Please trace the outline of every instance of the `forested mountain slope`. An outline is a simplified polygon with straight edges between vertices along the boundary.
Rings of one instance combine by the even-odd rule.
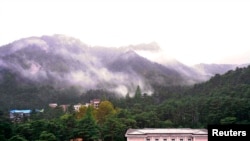
[[[238,68],[233,71],[229,71],[223,75],[218,74],[213,77],[208,81],[200,84],[197,84],[192,88],[188,90],[184,93],[185,97],[180,100],[178,106],[180,111],[176,113],[183,113],[182,117],[185,116],[185,120],[189,119],[193,123],[199,122],[205,124],[242,123],[249,123],[250,115],[250,66],[243,68]],[[174,103],[178,103],[178,99],[177,101],[171,101]],[[167,105],[170,104],[169,101],[166,101]]]
[[[209,80],[205,82],[200,82],[194,85],[183,85],[182,81],[190,77],[181,73],[170,67],[150,61],[140,56],[132,50],[127,50],[111,49],[116,51],[103,54],[106,50],[102,48],[88,49],[90,48],[77,41],[68,40],[70,45],[65,48],[59,38],[43,37],[42,45],[39,39],[35,38],[30,45],[30,40],[16,44],[12,44],[0,49],[5,54],[0,54],[0,129],[4,132],[0,132],[0,139],[8,139],[21,136],[23,138],[31,140],[37,139],[46,134],[54,135],[58,140],[67,140],[74,137],[78,137],[82,132],[84,126],[94,126],[96,132],[89,135],[99,137],[98,132],[105,136],[105,140],[124,140],[125,131],[129,128],[167,128],[171,127],[206,128],[208,124],[250,124],[250,66],[229,71],[224,74],[217,74]],[[96,111],[86,113],[86,109],[92,109],[85,107],[85,111],[76,112],[72,109],[65,113],[60,108],[52,109],[47,108],[49,103],[68,104],[84,103],[95,98],[100,98],[102,101],[110,103]],[[32,113],[31,120],[24,121],[19,124],[14,124],[8,120],[8,110],[15,109],[35,109],[37,108],[45,108],[44,113]],[[116,93],[103,88],[120,88],[128,92],[123,98]],[[89,88],[89,90],[83,92],[78,86],[63,87],[67,80],[85,86],[80,88]],[[52,44],[51,49],[41,47],[45,40],[47,45]],[[151,93],[145,92],[145,88],[149,87],[155,90]],[[91,114],[97,116],[91,118],[92,124],[84,120],[89,119]],[[78,78],[77,75],[84,79],[78,79],[74,80],[68,78]],[[124,86],[133,87],[130,91]],[[109,115],[97,114],[105,112]],[[180,66],[176,68],[187,68],[184,66]],[[77,53],[84,53],[79,57]],[[186,72],[193,71],[189,68]],[[22,46],[27,43],[30,46]],[[86,85],[93,81],[92,85]],[[114,74],[116,77],[109,77]],[[59,48],[59,50],[54,50],[54,48]],[[82,49],[79,49],[79,43]],[[122,75],[126,77],[117,77]],[[41,131],[50,131],[45,133]],[[35,43],[39,40],[39,44]],[[140,83],[132,83],[143,81]]]
[[[119,103],[121,108],[122,107],[129,110],[131,116],[136,119],[140,127],[205,127],[209,124],[231,124],[235,123],[242,124],[249,124],[250,122],[250,74],[250,66],[243,68],[238,68],[235,70],[229,71],[223,75],[218,74],[213,77],[207,82],[201,83],[189,88],[185,87],[173,87],[169,88],[163,87],[158,87],[157,92],[151,96],[143,95],[141,97],[133,98],[126,97],[124,101]]]
[[[197,79],[200,75],[196,72],[192,73],[192,69],[178,71],[176,68],[186,69],[187,67],[180,63],[168,65],[166,64],[159,64],[137,54],[135,50],[141,49],[145,46],[148,51],[151,45],[132,46],[119,48],[91,47],[74,38],[66,37],[59,34],[54,36],[48,36],[25,38],[9,44],[0,48],[0,96],[1,110],[6,111],[15,108],[41,108],[52,102],[63,104],[83,103],[88,101],[92,98],[106,98],[112,101],[115,105],[124,109],[129,109],[133,115],[141,114],[145,111],[152,114],[156,114],[159,121],[163,121],[167,120],[172,122],[174,126],[196,126],[205,125],[208,123],[219,123],[228,119],[233,119],[233,122],[249,122],[249,94],[250,90],[249,85],[249,67],[229,71],[223,75],[218,74],[213,77],[207,82],[202,82]],[[141,96],[134,97],[137,86],[140,86]],[[191,85],[184,85],[191,81],[201,84]],[[153,49],[157,50],[156,44],[153,44]],[[197,75],[190,77],[190,74],[197,74]],[[188,75],[182,72],[189,72]],[[146,126],[147,124],[139,126],[141,127]],[[153,125],[157,127],[158,123]],[[119,93],[123,93],[122,97]],[[146,115],[139,115],[143,117]]]

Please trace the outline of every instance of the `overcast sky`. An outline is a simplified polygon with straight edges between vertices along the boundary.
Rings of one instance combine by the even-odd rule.
[[[173,57],[186,64],[209,63],[250,63],[250,0],[145,0],[83,0],[0,0],[0,45],[6,44],[18,39],[31,36],[35,36],[59,34],[64,34],[78,38],[85,43],[93,46],[97,45],[118,47],[132,44],[149,43],[155,41],[164,49],[167,55]]]

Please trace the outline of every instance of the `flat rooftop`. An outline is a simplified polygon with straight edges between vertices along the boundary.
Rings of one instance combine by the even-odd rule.
[[[200,129],[184,128],[146,128],[142,129],[128,129],[126,133],[126,135],[137,135],[154,134],[192,134],[201,135],[208,134],[207,129]]]

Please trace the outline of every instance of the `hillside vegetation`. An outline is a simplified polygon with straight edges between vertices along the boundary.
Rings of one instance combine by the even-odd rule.
[[[238,68],[234,71],[229,71],[223,75],[216,75],[206,82],[189,87],[179,86],[166,87],[162,86],[155,86],[156,92],[151,95],[141,92],[140,86],[137,87],[133,98],[129,93],[124,97],[105,97],[109,94],[104,91],[89,91],[89,95],[85,93],[79,97],[85,98],[95,93],[95,98],[101,98],[104,104],[97,110],[89,108],[84,108],[79,112],[75,112],[71,109],[66,114],[58,109],[46,109],[44,113],[39,113],[32,115],[31,119],[15,125],[8,121],[7,116],[1,111],[1,123],[0,127],[2,131],[0,136],[2,139],[21,138],[29,140],[41,139],[45,136],[57,140],[65,140],[71,138],[81,137],[87,140],[93,140],[99,138],[103,140],[125,140],[124,135],[128,128],[146,128],[153,127],[157,128],[178,127],[206,128],[208,124],[250,124],[250,66],[243,68]],[[9,88],[6,84],[12,81],[10,73],[1,85],[1,93],[6,92],[10,93],[14,91],[19,90],[23,95],[31,90],[35,91],[39,88],[33,87],[19,87]],[[60,93],[63,99],[65,91],[57,91],[50,87],[46,87],[35,92],[42,92],[53,98],[53,93]],[[26,102],[19,99],[20,105]],[[73,93],[70,89],[67,93]],[[37,107],[34,103],[33,108]],[[62,100],[58,97],[58,101]],[[1,102],[6,101],[1,99]],[[74,99],[72,102],[78,100]],[[83,128],[89,130],[83,130]]]
[[[74,38],[67,37],[60,35],[51,36],[33,37],[19,40],[0,48],[0,141],[15,141],[20,140],[39,141],[43,140],[60,141],[76,138],[84,138],[84,140],[91,141],[100,139],[104,141],[121,141],[125,140],[124,135],[127,129],[132,128],[166,128],[171,127],[206,128],[208,124],[250,124],[250,66],[233,69],[235,65],[208,65],[203,64],[198,66],[198,71],[175,60],[170,62],[158,63],[139,55],[138,50],[160,51],[158,46],[154,43],[146,45],[140,45],[117,48],[91,47]],[[29,109],[33,111],[30,117],[26,117],[16,122],[9,121],[9,111],[14,109]],[[73,105],[79,103],[84,104],[95,98],[101,99],[101,103],[98,109],[91,107],[81,107],[79,112],[74,111]],[[65,112],[59,106],[53,109],[48,106],[51,102],[60,105],[71,105]],[[34,112],[38,110],[43,112]]]

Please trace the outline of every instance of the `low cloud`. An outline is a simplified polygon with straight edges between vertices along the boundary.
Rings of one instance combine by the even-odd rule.
[[[133,95],[137,86],[141,87],[143,93],[151,94],[153,90],[150,84],[145,81],[143,77],[132,71],[130,72],[114,72],[108,69],[105,61],[91,52],[91,48],[77,40],[70,38],[58,36],[52,37],[45,37],[39,38],[34,37],[21,40],[9,45],[7,50],[5,56],[9,56],[14,55],[14,57],[7,59],[4,57],[0,59],[0,66],[13,70],[18,74],[19,74],[23,77],[40,84],[47,83],[54,85],[56,87],[67,87],[76,86],[82,92],[92,89],[104,89],[115,92],[123,96],[129,93]],[[146,50],[157,50],[157,46],[150,45]],[[115,49],[117,50],[109,55],[119,56],[119,49]],[[103,56],[108,57],[106,61],[112,61],[112,56]],[[138,50],[142,50],[142,47],[132,47]],[[22,54],[18,53],[22,50]],[[31,49],[26,47],[31,46]]]
[[[123,47],[124,49],[128,49],[136,51],[144,51],[157,52],[161,50],[161,49],[157,43],[156,42],[152,42],[147,44],[143,43],[145,44],[131,45],[127,47]]]

